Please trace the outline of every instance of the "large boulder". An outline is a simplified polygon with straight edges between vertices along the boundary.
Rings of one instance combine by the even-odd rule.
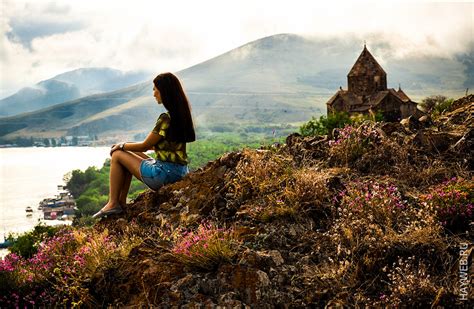
[[[420,122],[417,118],[413,116],[409,116],[409,117],[402,119],[400,122],[406,129],[412,132],[414,132],[423,128],[424,126],[424,124]]]
[[[389,136],[396,132],[400,133],[407,134],[407,132],[402,124],[398,122],[385,122],[387,123],[383,123],[380,128],[387,136]]]
[[[416,134],[412,140],[413,144],[426,151],[432,153],[439,153],[444,152],[457,142],[462,136],[456,134],[445,132],[437,132],[429,130],[419,130]]]

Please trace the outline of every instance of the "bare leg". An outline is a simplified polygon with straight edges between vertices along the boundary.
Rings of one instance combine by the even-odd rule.
[[[121,206],[125,206],[126,205],[128,192],[129,191],[132,179],[132,174],[127,170],[126,170],[124,182],[121,190],[119,198],[119,202]]]
[[[117,151],[113,153],[111,161],[109,179],[109,200],[106,206],[101,210],[108,210],[113,208],[118,207],[119,200],[121,188],[123,187],[126,174],[130,172],[124,170],[124,167],[120,163],[115,154]]]
[[[120,193],[119,202],[122,206],[126,205],[127,196],[129,191],[132,178],[132,174],[127,170],[125,180]],[[134,152],[126,151],[140,158],[141,159],[148,159],[152,157],[150,157],[144,153],[140,152]],[[138,180],[142,181],[141,179]]]
[[[101,209],[104,211],[117,207],[122,200],[120,199],[127,195],[131,180],[131,174],[141,180],[139,169],[140,164],[143,159],[135,155],[125,151],[115,151],[112,155],[110,168],[109,197],[109,202]]]

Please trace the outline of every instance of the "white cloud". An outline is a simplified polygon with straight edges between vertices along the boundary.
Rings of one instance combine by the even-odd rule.
[[[91,66],[106,66],[124,70],[177,71],[206,60],[255,39],[278,33],[293,33],[317,36],[339,36],[353,34],[370,42],[374,37],[373,33],[384,36],[391,42],[387,52],[400,57],[412,53],[422,53],[449,56],[464,50],[473,37],[473,3],[452,3],[376,1],[370,3],[358,1],[259,1],[218,1],[208,0],[194,1],[96,0],[69,1],[65,0],[3,0],[0,21],[1,42],[0,61],[1,78],[0,97],[13,93],[20,88],[75,68]],[[19,42],[7,39],[7,33],[11,33],[12,20],[35,20],[47,25],[64,25],[49,34],[33,37],[30,50]],[[68,27],[72,22],[76,27]]]

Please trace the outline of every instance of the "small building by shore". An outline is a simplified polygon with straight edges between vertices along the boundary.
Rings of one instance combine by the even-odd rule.
[[[69,191],[67,191],[61,184],[57,187],[60,191],[58,195],[53,198],[47,198],[41,201],[38,208],[42,210],[44,219],[46,220],[67,219],[73,219],[75,216],[75,211],[77,210],[75,201]]]

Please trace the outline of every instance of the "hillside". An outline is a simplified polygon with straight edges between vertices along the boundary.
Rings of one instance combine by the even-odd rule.
[[[472,255],[472,221],[474,217],[473,157],[474,94],[455,101],[449,109],[428,128],[418,123],[364,123],[332,132],[332,136],[302,137],[295,133],[287,137],[285,144],[256,150],[250,149],[225,154],[176,183],[164,186],[158,192],[148,191],[126,206],[124,214],[103,219],[92,228],[67,231],[48,242],[32,260],[6,259],[11,272],[3,272],[3,295],[21,294],[13,304],[21,305],[33,298],[37,304],[56,302],[66,305],[81,304],[93,307],[111,305],[201,308],[212,306],[270,308],[278,307],[373,306],[452,307],[456,305],[467,307],[474,304],[463,268]],[[33,292],[40,288],[43,294],[37,298]],[[22,277],[14,277],[14,268]]]
[[[319,38],[308,38],[291,34],[278,34],[253,41],[213,58],[176,73],[182,81],[192,105],[194,118],[198,127],[205,128],[215,125],[232,123],[247,125],[298,123],[307,120],[308,115],[317,115],[326,112],[325,102],[341,87],[347,88],[346,76],[363,48],[361,42],[353,37],[323,39]],[[102,94],[93,98],[108,104],[95,105],[95,100],[85,97],[56,107],[63,110],[57,113],[53,107],[45,115],[44,110],[1,120],[0,137],[7,139],[17,136],[74,134],[107,136],[127,134],[131,136],[149,130],[154,120],[149,117],[150,113],[158,115],[161,111],[153,100],[150,81],[121,90],[127,100],[116,101],[116,92]],[[428,56],[412,55],[400,58],[390,53],[389,44],[380,38],[374,38],[369,49],[388,73],[388,87],[398,87],[399,82],[412,99],[418,100],[427,95],[443,93],[447,95],[464,93],[466,87],[473,87],[469,71],[469,55],[460,55],[451,59]],[[88,113],[94,104],[95,114]],[[69,117],[64,119],[65,108]]]
[[[42,81],[31,87],[27,87],[23,88],[16,93],[0,100],[0,117],[5,116],[12,116],[18,114],[39,110],[50,106],[90,95],[113,91],[133,85],[148,79],[150,75],[143,72],[124,72],[108,68],[82,68],[60,74],[49,79]]]
[[[107,119],[110,123],[103,123],[97,122],[95,127],[93,126],[78,132],[75,125],[106,110],[113,109],[138,97],[144,93],[147,87],[143,83],[140,87],[134,86],[108,93],[107,96],[100,95],[94,95],[45,108],[34,112],[14,116],[6,117],[0,119],[0,135],[7,139],[10,133],[14,132],[13,136],[27,136],[40,137],[44,136],[53,137],[58,137],[62,135],[91,135],[106,129],[100,125],[107,126],[107,128],[115,123],[115,127],[124,128],[123,124],[116,121],[112,118]],[[149,119],[150,124],[153,123],[153,119]]]

